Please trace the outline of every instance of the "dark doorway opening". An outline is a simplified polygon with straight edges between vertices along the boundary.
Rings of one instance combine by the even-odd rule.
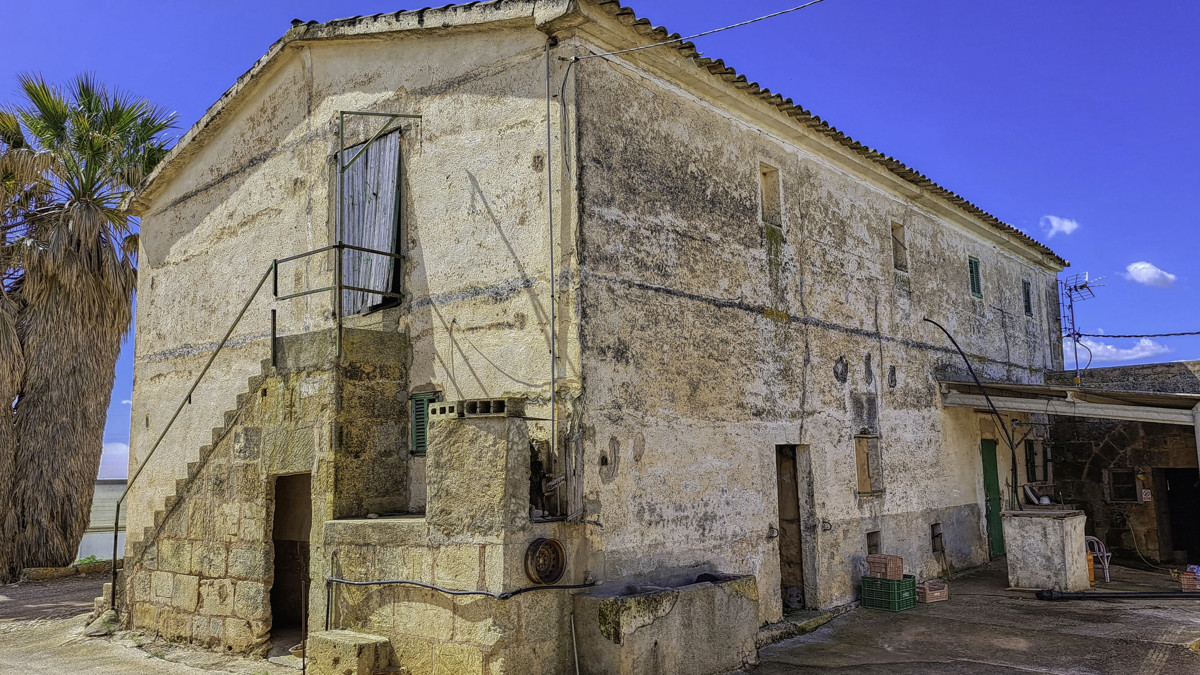
[[[776,445],[779,547],[782,603],[785,612],[800,610],[805,607],[800,500],[797,461],[795,445]]]
[[[310,587],[309,570],[309,543],[311,527],[311,474],[299,474],[277,477],[275,484],[275,504],[272,534],[274,549],[274,581],[270,593],[272,620],[272,653],[286,653],[287,649],[300,643],[304,638],[302,629],[305,624],[308,605],[306,593]]]
[[[1162,469],[1166,485],[1166,501],[1170,531],[1171,547],[1177,558],[1182,553],[1188,564],[1200,564],[1200,520],[1197,516],[1200,512],[1200,473],[1194,468],[1180,469],[1179,468]]]

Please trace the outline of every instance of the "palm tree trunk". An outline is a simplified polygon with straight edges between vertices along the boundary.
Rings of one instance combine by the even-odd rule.
[[[23,389],[15,413],[17,445],[13,491],[14,506],[19,528],[15,538],[15,558],[23,567],[62,566],[72,563],[90,519],[90,508],[102,450],[103,434],[122,337],[129,325],[131,312],[132,270],[106,270],[111,274],[96,273],[76,252],[35,258],[25,268],[24,289],[27,305],[22,309],[18,323],[26,367]]]
[[[0,289],[0,584],[13,581],[20,569],[13,557],[17,518],[8,501],[12,492],[15,456],[17,447],[12,404],[19,392],[24,369],[24,362],[21,347],[15,329],[16,305],[3,295]]]

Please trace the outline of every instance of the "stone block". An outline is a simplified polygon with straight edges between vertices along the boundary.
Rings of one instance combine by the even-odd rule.
[[[517,606],[511,601],[506,601],[480,596],[462,596],[454,599],[454,617],[453,640],[459,643],[467,643],[490,648],[499,645],[507,644],[517,640],[518,632]]]
[[[264,580],[269,576],[268,548],[264,545],[258,546],[235,546],[229,551],[228,566],[228,575],[235,579]]]
[[[479,648],[474,646],[451,643],[437,643],[434,649],[434,675],[483,675],[483,654]]]
[[[197,607],[198,599],[198,590],[200,578],[193,575],[188,575],[181,574],[175,575],[174,582],[174,589],[172,599],[172,605],[177,608],[189,612],[195,612]]]
[[[1089,586],[1087,567],[1088,555],[1085,540],[1085,514],[1081,511],[1024,510],[1002,512],[1002,523],[1007,559],[1009,582],[1012,587],[1041,590],[1046,589],[1074,592],[1087,590]]]
[[[398,636],[391,639],[394,652],[394,660],[401,667],[414,674],[423,674],[432,672],[434,667],[434,641],[406,636]]]
[[[527,593],[514,598],[508,602],[520,605],[521,629],[521,642],[555,642],[562,638],[565,630],[569,634],[569,618],[571,595],[562,592],[549,591]]]
[[[200,597],[199,610],[202,614],[212,616],[229,616],[234,614],[234,600],[235,582],[227,579],[204,579],[200,581],[199,592]]]
[[[132,599],[136,602],[146,602],[152,600],[152,573],[148,572],[140,572],[132,575],[130,582],[130,587],[132,595]]]
[[[158,607],[151,603],[134,603],[132,615],[133,617],[132,629],[153,630],[157,627],[158,611]]]
[[[664,675],[689,675],[693,673],[717,673],[735,670],[755,660],[759,620],[759,600],[755,576],[745,576],[733,581],[719,584],[701,583],[645,593],[613,596],[598,592],[573,595],[581,673],[635,675],[646,672],[646,664],[655,663],[654,673]]]
[[[157,629],[159,636],[171,641],[190,641],[193,614],[173,607],[162,607],[158,614]]]
[[[435,554],[434,563],[434,584],[457,590],[478,590],[481,574],[482,551],[480,546],[455,544],[440,547]]]
[[[264,584],[256,581],[237,581],[234,603],[234,616],[249,620],[261,620],[270,616],[269,596]]]
[[[393,608],[393,623],[396,634],[440,641],[450,640],[453,633],[454,611],[452,597],[437,592],[414,588],[401,590],[397,597],[397,601]]]
[[[220,617],[201,616],[197,615],[192,617],[192,640],[199,645],[210,648],[220,646],[224,640],[224,619]]]
[[[158,601],[170,601],[174,594],[173,576],[170,572],[156,571],[152,573],[152,585],[153,597]]]
[[[228,553],[227,549],[222,545],[210,544],[193,545],[192,556],[191,573],[211,579],[221,578],[226,576]]]
[[[192,564],[191,558],[192,552],[192,543],[187,541],[163,539],[159,541],[158,560],[158,569],[163,571],[186,574],[191,572]]]
[[[308,671],[314,675],[372,675],[389,666],[391,647],[388,639],[380,636],[345,630],[311,632],[307,644]]]
[[[269,629],[266,622],[245,620],[240,618],[227,618],[225,622],[225,643],[228,648],[237,653],[250,653],[260,649],[269,641]]]

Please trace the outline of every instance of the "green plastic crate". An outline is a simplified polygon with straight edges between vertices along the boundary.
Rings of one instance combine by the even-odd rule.
[[[862,577],[861,601],[863,608],[879,609],[889,611],[901,611],[913,608],[917,604],[916,581],[914,575],[904,575],[903,580],[894,580],[870,577]]]

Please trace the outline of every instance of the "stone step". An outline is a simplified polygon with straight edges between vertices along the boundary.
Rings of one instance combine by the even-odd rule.
[[[306,645],[306,655],[308,659],[308,671],[312,673],[323,673],[343,675],[371,675],[389,669],[391,647],[389,638],[376,635],[346,630],[310,632]]]

